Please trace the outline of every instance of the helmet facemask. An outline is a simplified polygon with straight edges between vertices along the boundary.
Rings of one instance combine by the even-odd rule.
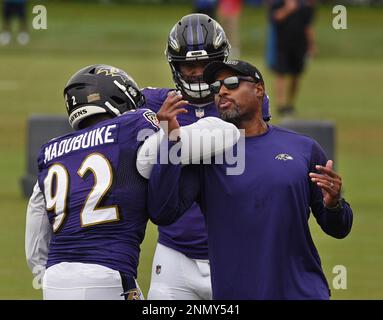
[[[178,90],[192,102],[201,103],[205,101],[210,101],[213,97],[208,84],[203,81],[202,75],[198,76],[187,76],[183,75],[179,69],[178,64],[170,64],[173,75],[173,79]]]

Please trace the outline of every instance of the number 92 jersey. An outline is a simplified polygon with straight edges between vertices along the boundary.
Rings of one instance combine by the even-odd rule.
[[[159,130],[157,118],[153,112],[147,109],[140,109],[106,121],[101,122],[96,125],[54,139],[42,146],[38,159],[39,172],[38,183],[44,195],[48,217],[53,229],[53,233],[49,249],[47,268],[60,262],[77,262],[99,264],[127,274],[136,277],[140,247],[145,231],[148,218],[146,207],[147,181],[139,175],[136,169],[136,154],[145,137]]]

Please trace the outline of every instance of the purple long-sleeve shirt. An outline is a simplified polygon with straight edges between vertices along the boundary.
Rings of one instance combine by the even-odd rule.
[[[244,138],[245,148],[245,165],[243,173],[239,175],[227,175],[226,170],[234,165],[223,164],[203,165],[193,165],[182,168],[178,165],[156,165],[153,169],[149,184],[149,213],[152,220],[167,224],[175,220],[192,202],[197,200],[206,219],[209,239],[209,254],[213,294],[213,299],[328,299],[330,292],[321,264],[320,258],[311,237],[308,221],[311,211],[324,232],[336,238],[343,238],[351,231],[353,214],[351,208],[346,202],[341,212],[331,212],[324,207],[322,191],[310,180],[309,172],[315,172],[315,165],[325,165],[327,160],[322,148],[311,138],[270,125],[268,131],[260,136]]]

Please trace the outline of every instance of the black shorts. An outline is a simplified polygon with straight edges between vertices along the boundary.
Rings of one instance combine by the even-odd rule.
[[[272,66],[272,70],[278,73],[283,74],[291,74],[295,75],[299,74],[303,72],[305,66],[306,54],[306,50],[301,48],[297,48],[291,47],[293,48],[281,48],[276,50],[276,55],[274,63]]]
[[[10,21],[12,17],[17,17],[24,21],[26,20],[26,3],[13,3],[5,2],[3,5],[3,13],[4,19],[7,23],[8,22]]]

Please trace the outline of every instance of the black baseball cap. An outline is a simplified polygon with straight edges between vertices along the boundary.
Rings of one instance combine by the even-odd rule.
[[[216,80],[215,78],[218,72],[222,70],[231,70],[241,75],[251,77],[258,81],[264,83],[263,78],[259,70],[254,66],[244,61],[238,60],[229,60],[225,62],[219,61],[214,61],[208,64],[204,69],[203,78],[206,83],[210,84]]]

